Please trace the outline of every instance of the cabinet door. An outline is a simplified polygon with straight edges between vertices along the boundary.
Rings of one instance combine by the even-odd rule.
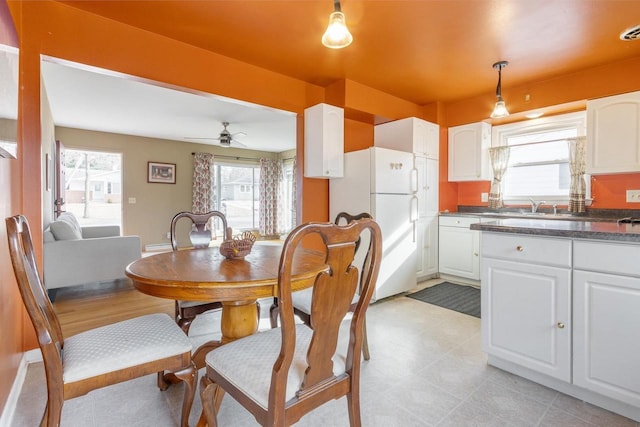
[[[480,280],[479,263],[479,232],[463,227],[456,227],[440,226],[439,231],[439,272],[476,280]]]
[[[587,102],[587,156],[586,173],[615,173],[640,171],[640,91],[598,99]]]
[[[435,275],[438,271],[438,216],[420,218],[417,222],[417,271],[416,275],[419,280]]]
[[[415,118],[414,127],[414,135],[413,152],[424,156],[431,159],[439,159],[439,125]]]
[[[304,171],[305,177],[314,178],[338,178],[343,176],[344,138],[344,113],[341,108],[325,104],[318,104],[306,109],[304,118],[305,130],[305,166]]]
[[[418,198],[418,213],[419,217],[434,216],[438,214],[439,205],[438,192],[438,161],[421,156],[415,156],[414,163],[417,173],[417,185],[416,194]]]
[[[571,304],[570,289],[571,269],[484,258],[481,293],[481,306],[483,350],[488,353],[538,372],[569,382],[571,378]]]
[[[573,379],[574,384],[623,402],[639,407],[640,403],[640,322],[640,279],[628,277],[574,270],[574,324],[573,335],[574,356]]]
[[[449,146],[449,181],[467,181],[490,180],[490,170],[488,151],[491,141],[491,125],[482,122],[467,125],[453,127],[449,129],[449,138],[448,142]]]

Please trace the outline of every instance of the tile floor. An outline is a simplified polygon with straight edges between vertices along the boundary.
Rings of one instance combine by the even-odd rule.
[[[543,426],[547,427],[594,426],[640,426],[636,422],[486,365],[486,355],[481,350],[480,319],[401,296],[372,304],[367,317],[371,355],[371,360],[362,364],[361,401],[362,418],[364,427],[451,426],[502,426],[506,427]],[[176,384],[163,393],[156,388],[154,375],[98,390],[64,403],[61,427],[125,426],[178,426],[183,387]],[[42,363],[30,365],[12,426],[37,426],[43,410],[46,396]],[[349,426],[345,398],[327,404],[302,419],[297,426]],[[228,396],[224,399],[218,425],[238,427],[257,425],[254,418]],[[200,396],[196,396],[189,424],[195,426],[201,410]],[[192,336],[202,334],[202,324],[192,326]],[[263,318],[268,310],[268,304],[263,304]],[[261,322],[261,327],[268,327],[268,322]]]

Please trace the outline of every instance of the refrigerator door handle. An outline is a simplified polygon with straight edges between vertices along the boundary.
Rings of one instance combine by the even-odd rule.
[[[410,210],[410,221],[415,224],[418,218],[418,206],[419,200],[418,202],[418,197],[414,195],[411,199]]]
[[[411,191],[412,193],[416,193],[418,191],[419,181],[418,171],[415,167],[411,169]]]

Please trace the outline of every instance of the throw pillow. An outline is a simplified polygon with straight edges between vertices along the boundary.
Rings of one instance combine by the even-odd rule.
[[[58,240],[75,240],[82,239],[82,234],[80,226],[73,214],[67,213],[63,213],[58,218],[58,219],[50,224],[50,230],[57,241]]]

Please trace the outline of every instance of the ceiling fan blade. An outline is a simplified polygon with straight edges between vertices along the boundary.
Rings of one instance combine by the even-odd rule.
[[[238,136],[244,136],[248,135],[244,132],[235,132],[237,133],[233,133],[230,135],[234,138],[236,138]]]
[[[242,147],[246,147],[248,146],[234,139],[232,140],[232,144]]]
[[[195,140],[220,140],[220,138],[204,137],[184,137],[184,139]]]

